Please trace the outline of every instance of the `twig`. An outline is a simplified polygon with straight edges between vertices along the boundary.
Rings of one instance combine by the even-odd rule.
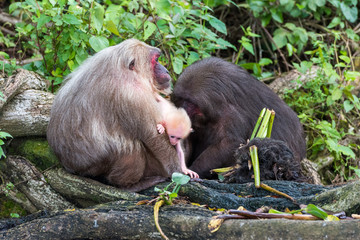
[[[8,14],[4,12],[3,12],[1,13],[0,14],[0,22],[5,23],[10,23],[11,25],[15,25],[16,23],[21,22],[19,19],[15,18]]]
[[[3,32],[12,36],[16,36],[16,33],[4,27],[0,26],[0,30]]]
[[[275,219],[282,218],[294,220],[323,220],[319,218],[312,215],[302,214],[283,214],[263,213],[259,213],[247,211],[239,210],[229,210],[228,213],[231,214],[236,214],[251,219],[257,219],[261,218],[268,219]]]
[[[294,198],[293,198],[290,196],[271,187],[263,183],[260,183],[260,187],[266,190],[277,194],[284,197],[289,199],[294,202],[295,202]]]
[[[289,71],[289,67],[290,65],[287,61],[281,50],[279,48],[273,39],[271,35],[267,30],[266,28],[262,26],[262,28],[272,42],[277,49],[285,64],[287,71]]]
[[[18,60],[16,61],[16,65],[21,65],[21,66],[34,62],[38,61],[42,61],[43,59],[42,57],[38,57],[36,58],[31,58],[22,60]],[[0,60],[7,64],[11,64],[11,62],[7,60],[3,59]]]

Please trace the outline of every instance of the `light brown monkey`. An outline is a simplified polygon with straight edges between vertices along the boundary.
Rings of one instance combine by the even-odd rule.
[[[128,39],[117,45],[104,49],[88,59],[65,79],[65,83],[56,95],[53,105],[47,133],[48,142],[63,166],[69,172],[85,176],[104,176],[109,183],[128,190],[137,191],[147,188],[170,177],[172,173],[181,171],[176,151],[164,135],[159,135],[155,126],[160,113],[158,103],[153,96],[160,92],[169,93],[171,79],[167,70],[158,61],[161,51],[135,39]]]
[[[188,136],[192,130],[191,126],[191,122],[186,112],[183,108],[176,108],[173,104],[166,100],[162,97],[158,95],[156,98],[159,103],[161,111],[161,121],[157,125],[158,132],[161,134],[165,132],[165,129],[169,138],[170,144],[176,148],[182,171],[184,173],[188,175],[192,178],[199,178],[199,175],[195,172],[187,168],[185,161],[185,158],[182,146],[182,140]]]

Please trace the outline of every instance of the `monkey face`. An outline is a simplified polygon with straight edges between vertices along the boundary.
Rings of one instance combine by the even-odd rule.
[[[184,130],[180,127],[176,128],[173,128],[175,129],[169,128],[167,128],[167,134],[168,134],[171,145],[175,146],[183,137],[184,133]]]
[[[171,145],[175,146],[182,138],[178,137],[174,135],[169,135],[169,138]]]
[[[151,52],[151,62],[153,71],[154,81],[155,79],[155,84],[159,90],[164,90],[169,88],[170,86],[170,84],[171,78],[167,69],[157,61],[161,53],[160,50],[156,49]]]

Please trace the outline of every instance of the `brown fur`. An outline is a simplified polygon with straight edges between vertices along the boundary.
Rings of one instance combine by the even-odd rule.
[[[166,136],[157,134],[156,123],[159,113],[159,108],[154,96],[155,92],[169,92],[169,84],[170,78],[166,69],[154,60],[154,56],[160,54],[160,50],[134,39],[130,39],[119,44],[102,50],[84,62],[78,69],[68,76],[64,85],[57,94],[53,104],[47,135],[49,143],[65,169],[72,173],[88,176],[104,176],[110,183],[125,189],[138,191],[157,183],[180,169],[175,149],[170,145]]]

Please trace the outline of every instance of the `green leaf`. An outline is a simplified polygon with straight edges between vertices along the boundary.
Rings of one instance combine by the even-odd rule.
[[[354,159],[355,159],[355,154],[351,149],[350,147],[344,146],[339,144],[332,139],[328,139],[324,142],[327,144],[328,149],[337,153],[341,153]]]
[[[187,65],[190,65],[196,61],[200,59],[200,57],[198,53],[193,51],[190,51],[190,54],[187,59]]]
[[[358,18],[358,10],[356,6],[351,7],[344,2],[341,2],[340,4],[340,8],[342,12],[345,17],[349,22],[354,23]]]
[[[353,81],[360,77],[360,72],[358,71],[346,71],[344,75],[346,80],[349,81]]]
[[[274,35],[273,39],[276,44],[278,48],[280,48],[284,47],[287,43],[287,37],[286,37],[288,33],[285,29],[281,28],[278,28],[278,29],[274,31]]]
[[[266,16],[262,17],[261,18],[261,23],[263,27],[266,27],[270,22],[272,18],[271,14],[267,14]]]
[[[358,177],[360,177],[360,169],[356,166],[357,167],[349,166],[349,169],[353,170]]]
[[[156,10],[157,14],[158,12],[159,17],[164,19],[168,21],[172,21],[172,18],[171,18],[169,13],[171,12],[171,2],[170,4],[169,0],[159,0],[155,1],[155,6],[153,6]],[[150,1],[151,4],[154,1]]]
[[[283,23],[283,16],[281,10],[280,10],[277,8],[271,8],[270,10],[272,18],[276,21],[280,23]]]
[[[288,49],[289,56],[292,56],[293,54],[294,47],[289,43],[286,44],[287,51]]]
[[[140,7],[138,1],[136,0],[131,1],[128,5],[128,8],[129,12],[133,12],[135,10],[136,12],[139,8]]]
[[[211,18],[209,22],[211,26],[215,28],[218,31],[226,35],[227,35],[227,31],[225,23],[224,23],[218,19],[214,17],[212,18]]]
[[[343,105],[344,105],[345,112],[347,113],[353,109],[354,108],[354,104],[349,101],[350,100],[345,100]]]
[[[9,133],[0,131],[0,138],[3,139],[8,138],[12,138],[12,137]]]
[[[89,42],[92,48],[97,52],[98,52],[105,48],[109,47],[109,43],[108,39],[102,36],[92,36],[89,40]]]
[[[77,18],[75,18],[77,17],[71,14],[64,14],[63,17],[63,21],[68,24],[73,25],[79,25],[82,21]]]
[[[332,96],[331,97],[333,101],[335,101],[339,100],[342,96],[342,90],[338,88],[335,88],[332,93]]]
[[[13,218],[20,218],[20,215],[16,213],[10,213],[10,217]]]
[[[56,5],[57,1],[55,0],[49,0],[49,1],[53,7]]]
[[[236,51],[237,50],[236,47],[229,42],[221,38],[217,38],[219,39],[216,39],[216,46],[221,49],[227,49],[225,48],[230,47],[232,48]]]
[[[312,215],[322,219],[324,220],[325,219],[328,217],[328,214],[322,209],[312,204],[309,204],[305,209],[306,212]]]
[[[322,7],[325,6],[326,2],[326,0],[316,0],[314,1],[315,3],[318,7]]]
[[[172,63],[174,71],[176,74],[180,74],[182,72],[183,68],[183,62],[180,58],[176,57],[175,56]]]
[[[96,2],[95,3],[94,7],[91,11],[92,16],[91,17],[91,26],[99,33],[101,32],[103,24],[104,18],[104,10],[103,6]]]
[[[179,195],[175,192],[171,193],[169,195],[170,198],[175,198]]]
[[[57,15],[52,18],[52,19],[56,26],[61,26],[63,23],[62,19],[60,15]]]
[[[120,36],[120,34],[116,26],[112,20],[109,20],[105,22],[105,28],[112,33],[118,36]]]
[[[176,172],[175,171],[172,175],[172,181],[178,184],[183,185],[189,182],[190,181],[190,177],[184,174]]]
[[[156,29],[156,25],[154,23],[147,21],[146,21],[144,25],[144,41],[145,41],[153,34]]]
[[[264,66],[274,63],[273,62],[271,59],[267,58],[263,58],[259,61],[259,65]]]
[[[50,16],[46,16],[45,14],[41,14],[39,19],[37,19],[37,29],[39,29],[47,23],[50,22],[51,18]]]
[[[314,1],[312,0],[308,2],[308,7],[314,12],[316,12],[316,9],[317,7]]]
[[[6,52],[0,51],[0,56],[4,57],[5,59],[9,59],[9,56]]]
[[[326,27],[330,28],[333,28],[340,24],[341,20],[339,17],[334,17],[336,18],[333,18],[329,25]]]
[[[344,55],[342,55],[338,57],[346,63],[349,64],[351,61],[349,57]]]
[[[273,209],[271,209],[267,212],[273,214],[285,214],[287,213],[283,212]]]

